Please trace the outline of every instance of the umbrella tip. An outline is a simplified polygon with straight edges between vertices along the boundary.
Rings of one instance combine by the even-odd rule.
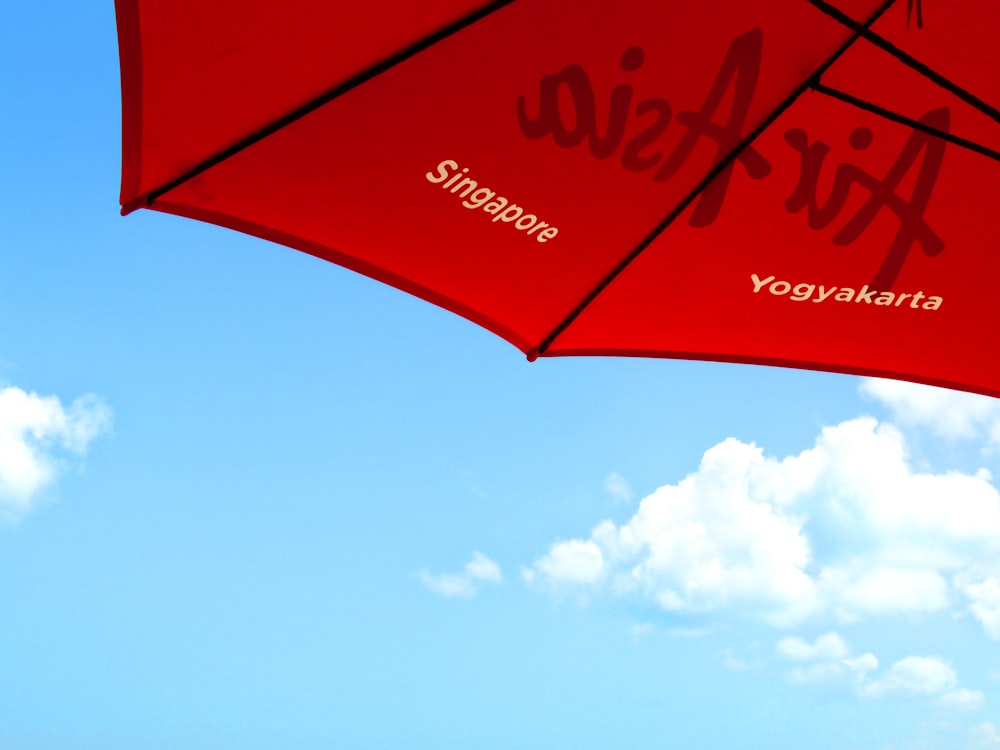
[[[123,217],[141,208],[148,208],[150,204],[149,196],[148,194],[144,194],[122,204],[120,212]]]
[[[906,26],[909,31],[912,21],[915,14],[916,26],[919,30],[924,28],[922,8],[922,0],[907,0],[906,22]]]

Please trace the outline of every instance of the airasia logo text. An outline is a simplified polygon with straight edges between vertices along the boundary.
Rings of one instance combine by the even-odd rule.
[[[549,137],[560,149],[587,148],[595,159],[618,158],[624,170],[649,174],[653,182],[666,182],[676,175],[703,140],[714,146],[714,157],[706,172],[731,156],[747,136],[747,122],[760,74],[763,45],[762,32],[757,27],[733,40],[700,108],[675,111],[669,99],[654,97],[638,100],[634,86],[626,82],[614,86],[607,97],[607,122],[598,122],[597,94],[585,69],[576,63],[541,78],[536,97],[518,96],[516,104],[517,121],[524,136],[534,139]],[[883,211],[889,211],[899,221],[898,231],[871,283],[874,288],[889,289],[897,278],[915,242],[928,257],[942,253],[945,244],[923,218],[943,161],[946,141],[914,129],[893,164],[884,175],[873,175],[850,161],[828,164],[831,145],[812,138],[801,128],[792,128],[784,134],[785,143],[799,154],[800,170],[797,186],[785,202],[785,209],[794,215],[804,211],[807,224],[816,231],[835,225],[832,242],[840,247],[852,244]],[[735,167],[740,167],[753,180],[765,180],[773,171],[770,162],[751,143],[744,146],[697,198],[688,223],[696,228],[711,225],[721,212]],[[646,62],[644,49],[634,45],[623,52],[619,65],[625,74],[638,70]],[[919,121],[938,131],[948,132],[951,112],[943,107],[926,112]],[[849,136],[850,149],[865,151],[875,139],[870,129],[860,126]],[[845,221],[841,215],[853,190],[867,194],[864,204]],[[671,126],[685,129],[678,142],[668,154],[660,140]],[[834,169],[830,194],[820,198],[818,185],[825,170]],[[897,190],[913,169],[917,170],[910,197],[901,196]],[[645,127],[625,139],[632,117]],[[728,112],[719,112],[726,101]],[[560,99],[571,107],[560,107]]]

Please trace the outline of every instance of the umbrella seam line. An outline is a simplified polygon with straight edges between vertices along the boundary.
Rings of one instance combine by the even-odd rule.
[[[914,129],[939,138],[953,144],[1000,162],[1000,152],[979,143],[933,127],[919,121],[854,96],[842,91],[825,85],[817,81],[812,87],[816,92],[838,100],[896,123],[908,126]]]
[[[845,42],[768,115],[754,131],[740,142],[727,156],[716,164],[687,196],[606,276],[599,283],[541,342],[537,347],[527,353],[529,362],[544,354],[552,344],[603,291],[648,247],[661,235],[712,182],[718,175],[735,162],[739,155],[796,102],[802,94],[818,83],[819,77],[830,67],[863,35],[856,29],[850,38]],[[864,27],[874,24],[897,0],[888,0],[873,13]]]
[[[197,165],[159,188],[148,191],[129,202],[122,209],[123,215],[141,207],[151,207],[154,201],[163,195],[276,132],[290,125],[352,90],[499,10],[517,1],[515,0],[494,0],[494,1],[432,33],[328,90],[280,118],[272,122],[201,162]]]
[[[870,30],[867,25],[862,25],[852,18],[824,0],[805,0],[837,22],[859,34],[868,41],[916,72],[997,122],[1000,123],[1000,110],[981,99],[971,92],[909,54],[882,36]]]

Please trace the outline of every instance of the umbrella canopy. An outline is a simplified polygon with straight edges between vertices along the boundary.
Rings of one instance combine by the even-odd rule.
[[[1000,356],[996,352],[1000,177],[1000,6],[993,0],[900,0],[707,0],[695,2],[529,0],[400,2],[116,0],[123,89],[123,212],[145,207],[219,224],[325,258],[443,306],[497,333],[529,356],[620,355],[724,360],[896,377],[1000,396]]]

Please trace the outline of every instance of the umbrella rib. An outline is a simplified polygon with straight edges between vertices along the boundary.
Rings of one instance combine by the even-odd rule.
[[[839,90],[824,85],[818,81],[811,86],[817,92],[831,97],[894,122],[905,125],[992,159],[1000,162],[1000,152],[989,148],[979,143],[927,125],[922,122],[905,116]]]
[[[150,207],[156,199],[225,160],[289,125],[364,83],[445,39],[512,3],[517,0],[496,0],[457,20],[328,90],[279,119],[265,126],[227,148],[206,159],[188,171],[162,186],[137,197],[122,207],[122,216],[139,208]]]
[[[819,10],[864,38],[871,43],[939,86],[989,117],[1000,124],[1000,110],[975,95],[910,55],[880,35],[870,30],[868,24],[862,25],[846,14],[824,0],[805,0]]]
[[[533,361],[547,351],[557,337],[563,333],[596,298],[648,247],[662,234],[713,181],[717,176],[734,163],[738,156],[784,113],[804,92],[815,86],[822,74],[831,66],[862,36],[862,32],[875,22],[894,4],[895,0],[886,0],[872,15],[864,25],[854,30],[852,36],[846,41],[765,118],[761,123],[728,154],[713,167],[691,192],[613,269],[593,289],[537,346],[527,352],[528,361]]]

